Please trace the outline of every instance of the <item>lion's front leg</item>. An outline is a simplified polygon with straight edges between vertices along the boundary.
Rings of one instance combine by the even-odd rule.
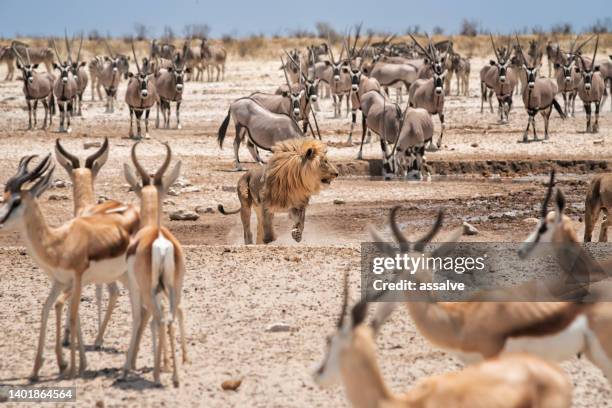
[[[276,239],[274,232],[273,225],[274,213],[266,208],[262,206],[257,206],[256,211],[258,223],[257,228],[257,244],[266,244],[272,242]]]
[[[302,234],[304,229],[305,221],[305,207],[298,208],[294,208],[290,209],[289,214],[290,218],[294,221],[294,223],[291,234],[293,238],[296,242],[300,242],[302,239]]]

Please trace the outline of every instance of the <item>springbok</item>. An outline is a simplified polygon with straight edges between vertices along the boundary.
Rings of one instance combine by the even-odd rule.
[[[151,107],[159,100],[153,74],[147,70],[141,70],[135,51],[133,42],[131,43],[132,51],[137,69],[137,74],[135,75],[130,72],[128,75],[129,79],[125,96],[125,100],[129,108],[130,116],[130,124],[129,137],[134,139],[133,126],[133,116],[136,115],[137,127],[137,138],[142,138],[141,127],[141,118],[144,111],[145,119],[145,138],[149,138],[149,134],[148,121]]]
[[[71,117],[73,113],[73,104],[76,98],[78,85],[72,70],[72,66],[69,47],[67,50],[68,56],[67,60],[62,60],[58,51],[54,39],[52,43],[58,62],[53,64],[54,69],[60,70],[60,75],[56,80],[53,87],[53,91],[56,102],[59,108],[60,122],[59,132],[63,132],[72,133],[70,125]]]
[[[599,130],[599,115],[600,107],[606,88],[605,82],[600,73],[600,66],[595,63],[599,40],[599,34],[596,40],[594,54],[589,65],[580,54],[579,57],[581,64],[580,70],[581,80],[578,86],[578,94],[583,102],[587,120],[586,123],[586,133],[597,133]],[[592,124],[591,115],[592,117],[591,105],[595,104],[595,120]]]
[[[26,48],[26,52],[27,62],[24,61],[15,47],[12,50],[17,59],[17,68],[21,70],[23,83],[23,90],[28,108],[29,120],[28,130],[33,129],[37,122],[36,115],[38,101],[41,100],[44,107],[45,115],[43,122],[43,129],[47,128],[47,117],[49,117],[49,127],[52,123],[52,117],[55,112],[55,103],[53,89],[55,79],[53,75],[48,72],[44,73],[39,73],[35,71],[39,64],[32,64],[29,54],[29,50]],[[34,125],[32,122],[32,113],[34,117]]]
[[[511,66],[510,49],[510,37],[508,40],[508,46],[500,50],[496,46],[492,35],[490,33],[490,37],[495,55],[496,60],[490,60],[489,65],[482,68],[480,72],[481,88],[481,113],[483,113],[484,102],[488,97],[491,114],[493,113],[492,100],[493,93],[495,93],[499,104],[498,109],[501,124],[507,123],[509,119],[509,113],[512,107],[514,90],[517,84],[517,75]]]
[[[528,114],[528,123],[523,135],[523,142],[527,142],[529,127],[533,126],[533,132],[534,140],[538,140],[536,131],[535,118],[538,112],[543,116],[545,128],[545,140],[548,140],[548,135],[549,121],[553,106],[558,112],[562,119],[565,119],[565,115],[555,97],[558,91],[557,85],[556,81],[551,78],[545,78],[539,77],[540,64],[536,62],[529,65],[523,64],[527,79],[527,83],[522,90],[522,96],[525,108]],[[527,61],[524,55],[517,36],[517,46],[523,61]],[[538,58],[533,58],[532,61],[538,61]]]
[[[105,137],[101,147],[82,162],[74,155],[68,152],[61,143],[59,139],[56,140],[55,153],[57,161],[66,171],[70,177],[73,187],[74,217],[82,216],[103,215],[115,217],[121,224],[123,228],[129,231],[136,230],[139,217],[133,217],[134,206],[128,206],[116,201],[108,200],[100,204],[95,203],[94,184],[98,173],[108,159],[109,149],[108,138]],[[102,346],[104,334],[119,295],[119,289],[115,281],[107,284],[109,296],[108,306],[103,320],[102,317],[102,285],[96,285],[96,297],[98,316],[98,333],[94,343],[96,350]],[[69,345],[69,320],[65,327],[64,345]],[[125,218],[121,215],[129,208],[130,210],[129,216]],[[56,309],[61,309],[63,302],[56,304]]]
[[[603,220],[600,226],[599,242],[607,242],[607,231],[610,225],[609,216],[609,211],[612,211],[612,174],[601,174],[594,177],[591,181],[588,188],[585,203],[585,221],[584,242],[590,242],[595,224],[599,218],[600,212],[603,212]]]
[[[106,95],[106,100],[105,113],[114,113],[114,103],[117,97],[117,91],[122,75],[127,79],[129,68],[129,63],[130,57],[122,54],[115,53],[110,46],[108,42],[104,40],[105,45],[107,49],[108,55],[102,56],[98,56],[91,60],[88,65],[91,81],[92,101],[95,100],[95,91],[97,91],[99,99],[102,100],[102,95],[99,87],[103,87]]]
[[[169,173],[165,174],[171,162],[171,149],[166,142],[166,159],[154,176],[150,176],[143,168],[137,159],[136,152],[137,142],[132,147],[131,155],[133,164],[138,174],[126,163],[124,167],[125,178],[141,200],[141,227],[132,240],[127,253],[128,277],[128,285],[133,314],[131,338],[123,371],[124,379],[130,370],[135,368],[136,358],[143,331],[152,314],[151,329],[154,359],[154,382],[161,386],[160,377],[161,355],[165,345],[164,329],[167,324],[173,368],[172,382],[175,387],[179,387],[179,379],[175,348],[174,319],[178,317],[182,351],[183,363],[187,363],[186,345],[184,325],[184,315],[181,305],[182,287],[185,274],[185,266],[183,249],[178,241],[170,231],[161,225],[162,209],[162,201],[169,188],[179,176],[181,164],[179,160]],[[162,317],[161,298],[164,294],[169,300],[169,315],[167,319]]]
[[[184,86],[184,64],[179,55],[176,55],[170,66],[167,65],[159,70],[155,75],[155,86],[160,99],[157,105],[156,127],[160,127],[159,118],[159,112],[161,107],[164,122],[164,126],[167,130],[170,125],[171,107],[170,102],[176,102],[177,130],[182,128],[179,114],[182,98]]]
[[[571,408],[572,386],[565,373],[557,366],[538,357],[517,353],[496,357],[456,372],[437,375],[419,380],[413,388],[401,396],[393,394],[385,382],[377,363],[375,337],[393,309],[393,304],[388,303],[379,309],[369,325],[365,323],[368,306],[366,298],[355,304],[347,315],[348,298],[347,278],[345,273],[342,309],[335,333],[327,339],[325,355],[313,374],[314,381],[321,387],[328,387],[340,381],[344,384],[346,395],[352,406],[360,408],[375,407],[417,408],[421,407],[460,407],[519,408],[529,406],[548,408]]]
[[[212,81],[213,71],[214,67],[217,71],[216,81],[220,81],[220,75],[223,81],[225,77],[225,68],[227,56],[227,51],[221,46],[210,45],[207,39],[203,39],[201,47],[202,57],[206,66],[207,70],[208,82]]]
[[[78,374],[83,375],[86,365],[84,344],[80,329],[79,308],[82,286],[91,283],[97,284],[114,282],[126,273],[125,253],[128,247],[131,232],[123,228],[115,216],[120,214],[118,208],[110,217],[103,214],[77,217],[57,227],[50,226],[39,205],[38,198],[51,185],[53,170],[49,154],[30,172],[27,166],[35,156],[25,156],[20,161],[17,174],[8,180],[5,187],[5,203],[0,211],[0,224],[7,227],[18,226],[30,255],[39,268],[45,272],[52,281],[52,287],[43,307],[37,352],[33,371],[29,379],[34,381],[38,379],[38,374],[43,362],[43,352],[45,344],[46,328],[49,312],[59,295],[63,292],[71,291],[70,312],[70,365],[67,375],[72,378],[76,373],[76,361],[77,333],[80,361]],[[60,343],[61,331],[61,307],[56,312],[56,352],[57,362],[61,373],[66,368]],[[124,220],[137,219],[138,215],[133,209],[127,208],[120,215]],[[23,188],[27,183],[31,183],[30,188]]]
[[[50,48],[46,47],[31,47],[27,44],[19,41],[12,41],[11,46],[10,44],[11,49],[17,49],[20,54],[24,56],[26,49],[30,55],[31,63],[36,64],[42,63],[45,65],[47,72],[52,73],[53,71],[53,63],[54,57],[53,52]]]
[[[447,72],[443,60],[435,51],[430,41],[429,48],[430,51],[425,50],[413,37],[416,45],[425,53],[430,63],[432,77],[429,79],[418,79],[412,83],[409,89],[409,106],[415,108],[423,108],[432,115],[438,115],[441,125],[441,130],[437,145],[439,149],[442,147],[442,139],[445,126],[444,119],[444,99],[445,93],[443,88],[445,80],[444,79]]]
[[[263,105],[249,97],[244,97],[234,101],[230,106],[227,114],[218,131],[218,142],[221,149],[229,125],[230,117],[234,117],[235,131],[234,147],[235,171],[241,171],[242,167],[239,158],[239,149],[242,139],[242,131],[244,127],[248,138],[247,146],[253,158],[258,162],[263,162],[256,148],[271,151],[273,145],[280,141],[303,137],[304,134],[293,117],[283,114],[274,113],[266,109]]]
[[[431,295],[427,302],[413,301],[405,303],[419,332],[435,346],[452,352],[466,362],[473,362],[511,352],[527,352],[552,361],[564,361],[583,352],[606,376],[612,383],[612,345],[608,340],[611,324],[611,303],[559,302],[501,302],[494,299],[507,299],[513,296],[520,297],[527,291],[538,294],[540,290],[563,294],[568,285],[555,278],[552,282],[529,282],[521,286],[505,289],[506,294],[476,295],[471,302],[450,303],[440,302]],[[548,192],[542,208],[543,218],[520,250],[519,256],[526,259],[540,243],[552,241],[560,245],[562,250],[557,252],[561,259],[560,265],[565,273],[593,276],[599,269],[583,250],[582,262],[573,263],[563,259],[564,254],[576,252],[567,250],[567,245],[576,245],[577,241],[573,229],[568,228],[569,218],[562,214],[565,204],[562,194],[557,195],[557,212],[547,215],[547,208],[552,192],[552,176]],[[432,229],[411,247],[396,222],[397,206],[390,214],[391,231],[401,246],[421,254],[425,245],[437,234],[442,222],[441,211]],[[384,240],[373,232],[374,238],[385,253],[394,255],[398,252],[384,244]],[[455,234],[447,242],[454,242],[459,236]],[[443,250],[444,245],[433,252],[432,256]],[[582,269],[572,270],[574,264]],[[603,270],[610,270],[609,262]]]

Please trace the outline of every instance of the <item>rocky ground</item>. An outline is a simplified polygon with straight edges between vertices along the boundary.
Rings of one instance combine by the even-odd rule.
[[[551,138],[546,142],[518,143],[528,120],[518,96],[508,125],[498,125],[496,114],[480,113],[478,70],[487,60],[473,59],[469,97],[455,97],[455,83],[446,104],[446,127],[443,150],[427,154],[436,172],[431,182],[382,181],[374,175],[380,153],[378,142],[365,147],[365,162],[354,161],[359,146],[346,144],[350,117],[332,118],[331,100],[323,99],[318,117],[324,140],[330,142],[329,157],[340,166],[343,175],[314,199],[308,210],[303,242],[298,244],[291,240],[287,216],[276,217],[278,240],[269,246],[243,246],[239,216],[221,216],[215,209],[219,202],[233,209],[238,203],[234,186],[241,173],[232,172],[232,126],[222,150],[217,145],[216,132],[232,100],[256,90],[273,91],[283,80],[276,60],[229,61],[226,81],[215,83],[187,83],[182,110],[183,130],[157,130],[151,121],[151,140],[144,143],[139,153],[148,169],[161,164],[163,149],[155,140],[170,142],[176,157],[183,161],[182,181],[164,201],[164,222],[186,247],[187,273],[183,303],[186,314],[190,364],[181,366],[181,388],[172,388],[169,374],[162,377],[165,389],[153,389],[150,337],[147,330],[134,379],[128,382],[117,382],[129,336],[130,324],[128,295],[124,288],[101,351],[89,348],[86,377],[71,381],[58,379],[53,350],[54,319],[50,318],[41,386],[76,386],[78,406],[153,406],[260,407],[347,406],[341,387],[321,391],[310,378],[311,367],[321,359],[326,335],[332,332],[341,301],[342,273],[350,269],[351,299],[359,298],[359,243],[369,239],[368,225],[385,232],[389,208],[400,203],[404,208],[400,220],[412,237],[427,229],[439,208],[446,208],[447,222],[440,238],[467,219],[480,233],[469,240],[499,242],[524,240],[534,225],[545,190],[546,173],[552,165],[560,170],[560,187],[567,195],[568,209],[581,237],[585,190],[591,177],[612,163],[612,116],[608,99],[600,119],[600,134],[585,134],[585,116],[578,101],[576,117],[562,121],[556,113],[551,114]],[[26,131],[27,113],[19,82],[0,82],[0,183],[13,174],[20,157],[28,153],[47,154],[58,136],[69,150],[85,157],[84,144],[110,137],[111,154],[95,185],[98,197],[137,202],[123,178],[122,164],[128,160],[131,143],[127,138],[130,117],[123,101],[125,84],[120,87],[118,108],[114,114],[105,114],[102,101],[91,101],[90,89],[86,91],[83,117],[74,119],[71,134],[57,134],[57,116],[51,130]],[[23,241],[16,231],[0,230],[0,385],[25,385],[33,364],[42,304],[50,287],[48,279],[25,252]],[[416,331],[405,310],[396,312],[378,337],[379,360],[386,382],[399,393],[424,376],[460,369],[461,365],[454,357],[430,346]],[[610,407],[611,389],[601,372],[583,358],[562,363],[573,383],[575,407]],[[72,193],[67,175],[59,166],[54,174],[58,181],[41,199],[48,223],[56,225],[71,218]],[[82,318],[87,344],[93,344],[97,325],[93,287],[83,293]],[[170,221],[169,215],[180,210],[197,214],[197,221]],[[220,383],[233,379],[243,380],[237,391],[223,391]],[[285,331],[273,332],[266,329],[278,322]],[[243,161],[251,161],[246,149],[240,151]],[[542,119],[537,119],[538,129],[543,136]]]

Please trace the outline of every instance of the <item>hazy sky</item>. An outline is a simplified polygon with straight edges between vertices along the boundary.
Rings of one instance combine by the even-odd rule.
[[[177,34],[182,34],[185,24],[209,24],[212,35],[285,34],[296,28],[313,30],[316,21],[328,22],[341,31],[362,20],[365,27],[392,32],[404,32],[408,27],[418,25],[429,31],[437,25],[445,28],[446,33],[456,33],[463,18],[475,19],[484,28],[502,33],[538,25],[546,29],[558,22],[570,22],[575,29],[582,30],[596,20],[611,15],[610,0],[569,1],[517,0],[504,1],[452,0],[391,1],[373,0],[303,0],[299,1],[253,0],[151,0],[145,1],[117,0],[0,0],[0,35],[11,38],[17,34],[62,35],[65,26],[69,32],[97,30],[104,34],[121,35],[134,33],[134,23],[141,23],[151,28],[154,35],[160,35],[165,25],[172,27]]]

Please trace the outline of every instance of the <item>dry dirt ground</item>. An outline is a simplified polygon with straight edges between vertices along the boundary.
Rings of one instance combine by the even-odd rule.
[[[234,186],[240,174],[232,171],[233,126],[221,151],[216,143],[216,131],[232,100],[256,90],[273,91],[283,80],[276,61],[229,61],[226,80],[218,83],[187,83],[182,110],[183,130],[151,129],[152,138],[170,142],[176,157],[183,161],[182,188],[163,203],[165,212],[200,207],[202,213],[197,221],[164,221],[186,247],[187,269],[183,302],[186,312],[190,365],[180,366],[181,388],[173,389],[168,373],[163,376],[164,389],[152,388],[152,360],[149,332],[145,335],[133,381],[118,382],[130,331],[128,296],[124,288],[101,351],[89,349],[86,377],[73,381],[59,380],[52,349],[54,322],[50,319],[41,384],[45,386],[76,386],[78,406],[149,406],[262,407],[347,406],[341,387],[321,391],[310,378],[310,370],[321,358],[326,335],[332,331],[340,307],[342,272],[350,269],[351,298],[359,297],[359,243],[369,239],[369,224],[385,232],[389,208],[399,203],[405,207],[400,219],[411,237],[427,229],[439,207],[448,210],[444,234],[467,218],[481,233],[469,239],[481,241],[518,241],[527,237],[545,191],[542,183],[551,164],[561,168],[560,187],[567,193],[569,213],[581,234],[585,190],[595,171],[605,171],[612,157],[612,115],[608,101],[600,118],[600,134],[584,134],[585,116],[578,101],[576,117],[563,121],[553,112],[549,142],[518,143],[528,119],[517,96],[509,125],[497,125],[497,114],[480,113],[478,70],[487,60],[473,59],[469,97],[455,97],[455,82],[446,105],[447,127],[442,151],[427,154],[429,160],[447,176],[435,176],[431,182],[382,181],[369,175],[368,162],[354,162],[358,147],[345,145],[350,118],[333,119],[330,99],[322,100],[318,120],[332,160],[342,165],[344,175],[311,201],[302,244],[291,241],[288,220],[284,214],[276,218],[278,241],[268,246],[243,246],[239,216],[224,217],[214,210],[219,202],[233,208],[238,205]],[[82,118],[74,118],[72,134],[57,134],[57,115],[51,131],[25,131],[28,117],[19,82],[1,82],[0,87],[0,181],[12,175],[21,156],[30,153],[45,154],[52,151],[55,138],[60,136],[69,150],[84,156],[83,143],[110,137],[112,152],[95,185],[98,196],[137,202],[123,179],[122,164],[127,161],[132,141],[126,140],[129,125],[128,110],[123,102],[125,83],[119,89],[119,107],[114,114],[105,114],[101,101],[92,102],[88,88]],[[50,287],[48,278],[32,263],[17,232],[0,229],[0,385],[25,385],[33,364],[42,303]],[[419,378],[461,368],[460,362],[447,353],[432,348],[416,331],[406,312],[397,311],[378,337],[379,360],[385,379],[396,393],[405,390]],[[601,372],[583,358],[562,363],[573,383],[575,407],[611,407],[612,392]],[[71,218],[72,195],[69,187],[51,189],[42,198],[45,216],[55,225]],[[83,297],[82,317],[87,344],[93,344],[97,322],[93,288],[85,289]],[[139,151],[145,165],[151,169],[161,163],[163,150],[160,145],[148,140]],[[243,379],[238,391],[223,391],[219,385],[226,379]],[[279,321],[290,326],[290,332],[268,333],[266,327]],[[365,148],[366,159],[379,159],[379,144],[373,143]],[[67,175],[58,167],[55,178],[68,181]],[[246,149],[240,150],[243,161],[251,161]],[[537,118],[538,128],[543,135],[542,119]]]

